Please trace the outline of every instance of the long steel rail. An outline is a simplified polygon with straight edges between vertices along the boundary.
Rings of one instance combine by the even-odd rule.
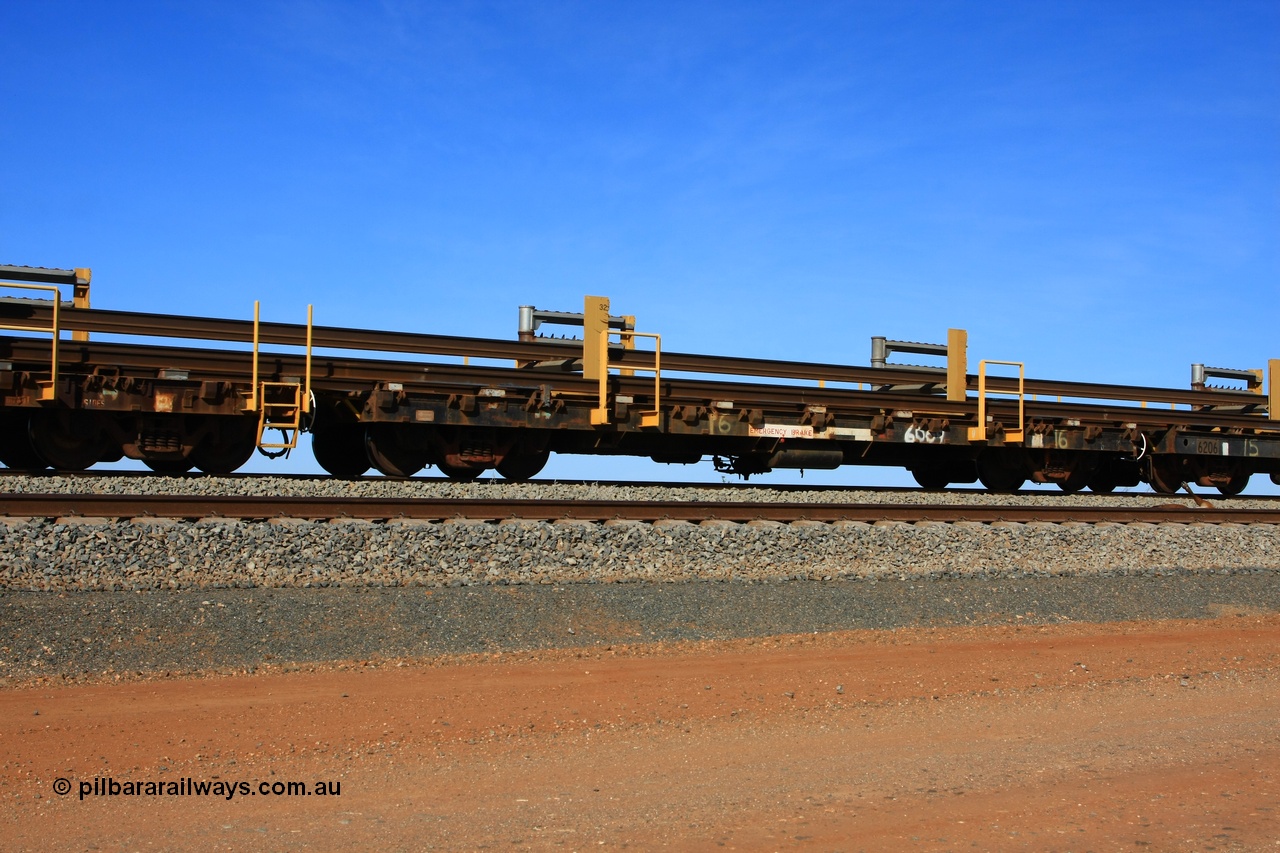
[[[581,342],[544,340],[529,342],[318,326],[313,328],[313,345],[318,348],[455,356],[520,361],[581,358]],[[663,351],[662,368],[666,371],[886,385],[939,384],[946,380],[936,371],[903,367],[880,368],[707,355]],[[60,313],[60,322],[65,329],[123,335],[244,342],[253,341],[252,321],[66,307]],[[1266,407],[1266,398],[1245,391],[1159,388],[1027,378],[1025,394],[1076,399],[1154,401],[1202,406],[1246,407],[1255,411]],[[261,343],[303,347],[307,339],[306,325],[265,322],[258,328]],[[0,316],[18,317],[40,324],[52,322],[52,308],[40,301],[0,303]],[[621,350],[610,360],[620,367],[653,368],[653,353],[643,350]],[[1016,389],[1016,379],[989,377],[989,388],[1005,393]],[[977,388],[977,376],[968,376],[969,388]]]
[[[259,520],[278,518],[447,521],[453,519],[492,521],[515,519],[535,521],[577,520],[595,522],[622,520],[645,522],[672,520],[696,522],[715,520],[742,523],[754,521],[877,522],[968,522],[1129,523],[1280,524],[1280,509],[1224,509],[1176,504],[1120,507],[868,504],[701,501],[618,501],[530,500],[225,496],[0,494],[0,516],[36,518],[131,518],[154,517],[189,519],[212,518]]]
[[[976,399],[956,403],[927,394],[681,377],[664,377],[664,399],[671,402],[731,399],[743,407],[823,405],[835,407],[908,409],[921,408],[961,420],[973,416]],[[1119,385],[1101,398],[1137,400],[1139,392],[1151,392],[1151,399],[1166,400],[1184,395],[1204,405],[1225,405],[1225,410],[1176,411],[1120,404],[1064,402],[1048,399],[1027,399],[1027,417],[1070,418],[1149,424],[1193,423],[1215,428],[1268,429],[1274,422],[1238,411],[1242,399],[1257,407],[1266,399],[1244,392],[1204,392],[1133,388],[1120,389]],[[351,382],[372,383],[397,380],[410,387],[511,385],[517,383],[533,387],[547,380],[546,373],[497,367],[321,355],[312,357],[313,388],[347,388]],[[61,346],[64,366],[107,364],[151,370],[182,366],[192,379],[243,379],[248,376],[252,359],[248,352],[215,349],[94,342],[66,342]],[[303,355],[265,351],[259,356],[263,371],[298,375],[303,369]],[[42,357],[47,343],[25,338],[9,338],[2,353],[29,360]],[[556,387],[591,397],[599,389],[596,382],[571,373],[555,374]],[[650,391],[651,379],[616,377],[621,390],[642,396]],[[992,399],[988,409],[1004,416],[1016,415],[1016,401]],[[879,380],[897,382],[917,376],[875,371]],[[1048,393],[1068,397],[1068,387],[1048,385]],[[937,375],[925,374],[931,382],[938,382]],[[518,344],[536,349],[539,344]]]

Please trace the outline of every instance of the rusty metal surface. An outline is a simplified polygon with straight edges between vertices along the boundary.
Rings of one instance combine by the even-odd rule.
[[[25,266],[0,265],[0,280],[26,282],[56,284],[74,284],[83,283],[79,270],[73,269],[61,269]]]
[[[216,423],[253,409],[262,383],[306,384],[317,395],[316,435],[327,432],[353,465],[331,458],[325,468],[338,473],[363,471],[365,441],[342,446],[340,432],[348,423],[379,430],[377,444],[404,444],[412,453],[396,462],[384,447],[368,459],[385,474],[412,474],[433,454],[462,474],[491,467],[519,479],[518,457],[562,453],[650,456],[657,461],[693,461],[710,455],[719,469],[747,476],[779,467],[828,468],[848,463],[908,467],[927,480],[970,482],[975,473],[992,488],[1017,486],[1025,475],[1077,491],[1100,469],[1103,489],[1144,479],[1167,492],[1184,480],[1237,492],[1252,473],[1280,474],[1280,429],[1266,415],[1264,397],[1244,391],[1167,389],[1027,379],[1024,394],[989,399],[966,393],[982,380],[961,375],[949,390],[941,372],[662,353],[662,381],[633,375],[654,362],[655,352],[612,348],[596,382],[573,369],[582,359],[581,342],[513,341],[68,308],[63,327],[88,332],[225,342],[320,347],[321,354],[263,352],[138,343],[66,342],[57,347],[63,369],[52,383],[45,341],[30,337],[0,337],[0,381],[11,391],[0,400],[0,413],[20,430],[34,424],[32,436],[73,435],[66,412],[97,412],[89,425],[131,458],[147,459],[180,446],[184,458],[225,431]],[[49,462],[62,468],[82,468],[111,453],[69,438],[60,444],[45,440],[35,461],[12,446],[18,468]],[[38,322],[48,303],[0,301],[0,318]],[[1107,473],[1114,461],[1148,457],[1146,468]],[[303,428],[297,396],[287,415],[294,431]],[[969,448],[960,466],[955,455],[918,445]],[[994,392],[1006,391],[1008,379],[989,377]]]
[[[577,360],[582,354],[581,342],[540,340],[529,342],[320,326],[314,327],[314,347],[437,355],[454,355],[524,362],[555,359]],[[664,371],[883,385],[945,385],[945,377],[935,371],[898,367],[877,368],[671,352],[662,353]],[[150,336],[240,342],[252,341],[252,321],[88,309],[66,309],[59,318],[64,328],[135,336],[141,328]],[[1083,399],[1148,401],[1203,406],[1266,406],[1266,399],[1246,391],[1163,388],[1027,378],[1026,391],[1030,395]],[[261,323],[261,342],[302,347],[306,341],[305,324]],[[50,307],[34,303],[20,306],[0,305],[0,316],[50,322]],[[642,350],[611,352],[611,360],[621,367],[652,370],[653,353]],[[988,381],[995,391],[1016,390],[1016,381],[992,376]],[[976,389],[977,375],[968,377],[969,388]]]
[[[919,410],[960,420],[973,419],[977,399],[954,403],[935,395],[749,382],[682,378],[664,380],[664,399],[668,404],[703,403],[710,399],[731,399],[738,408],[802,409],[807,405],[820,405],[847,410]],[[380,382],[394,381],[421,388],[508,386],[532,388],[550,381],[558,390],[589,396],[596,392],[596,384],[573,374],[549,374],[497,367],[316,355],[313,366],[314,385],[319,389],[354,390],[349,383],[362,382],[365,390]],[[188,370],[192,380],[247,381],[251,367],[250,352],[132,344],[67,342],[60,348],[64,367],[109,365],[154,371],[179,364]],[[1231,412],[1174,410],[1112,404],[1026,400],[1028,418],[1059,419],[1073,418],[1098,422],[1127,422],[1157,426],[1186,423],[1227,428],[1269,428],[1268,422],[1260,417]],[[0,354],[22,361],[46,358],[47,342],[25,338],[0,339]],[[263,370],[270,375],[300,375],[305,363],[301,354],[262,353]],[[615,377],[622,392],[641,397],[651,392],[652,379]],[[988,405],[998,420],[1016,413],[1016,403],[994,398]],[[1246,394],[1254,402],[1258,395]]]
[[[76,517],[134,518],[141,517],[268,519],[272,518],[393,520],[402,519],[441,521],[455,518],[477,520],[525,519],[550,521],[566,519],[600,522],[617,519],[650,522],[662,520],[750,522],[754,520],[835,522],[839,521],[970,522],[1192,523],[1280,524],[1280,509],[1221,509],[1209,507],[1189,508],[1180,504],[1096,508],[1073,506],[914,505],[881,504],[673,501],[617,501],[345,498],[72,495],[0,494],[0,515],[45,518]]]

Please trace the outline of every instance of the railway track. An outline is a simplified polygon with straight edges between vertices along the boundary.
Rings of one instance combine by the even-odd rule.
[[[920,505],[711,501],[638,501],[382,498],[132,495],[0,494],[0,516],[27,518],[220,518],[250,520],[284,518],[314,520],[398,520],[444,521],[458,519],[485,521],[518,520],[543,521],[573,520],[596,522],[623,520],[642,522],[674,521],[775,522],[930,522],[1021,523],[1280,524],[1280,509],[1189,507],[1179,504],[1098,507],[925,504]]]
[[[524,484],[512,484],[493,476],[494,483],[515,488],[554,487],[683,490],[728,494],[766,490],[780,495],[796,493],[808,495],[823,494],[840,495],[854,493],[891,497],[895,495],[917,497],[932,494],[915,486],[882,486],[851,484],[830,484],[816,485],[781,483],[584,479],[536,479]],[[211,475],[194,471],[170,475],[147,470],[25,471],[0,468],[0,494],[10,491],[9,483],[20,483],[24,493],[46,481],[83,481],[87,484],[113,480],[145,482],[162,480],[193,484],[219,482],[248,484],[281,481],[300,484],[333,482],[328,474],[240,472],[220,475]],[[1110,499],[1122,498],[1134,502],[1167,504],[1173,497],[1151,492],[1118,492],[1108,496],[1064,493],[1053,488],[1023,489],[1012,492],[992,492],[976,484],[971,487],[952,487],[945,493],[953,497],[996,498],[1032,498],[1069,503],[1092,497]],[[454,482],[443,476],[421,475],[405,478],[370,475],[343,479],[348,483],[373,485],[412,484],[448,485]],[[1280,494],[1243,494],[1227,498],[1211,493],[1207,496],[1213,504],[1243,500],[1280,505]],[[486,485],[482,479],[477,485]]]

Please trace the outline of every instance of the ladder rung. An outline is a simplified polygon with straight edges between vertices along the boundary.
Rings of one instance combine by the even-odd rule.
[[[259,387],[259,419],[257,447],[262,450],[290,450],[296,447],[301,427],[302,409],[302,389],[300,384],[289,382],[260,382]],[[267,401],[267,389],[291,389],[293,400]],[[267,429],[277,429],[281,431],[284,440],[272,442],[263,440]],[[272,414],[271,410],[283,410],[291,413],[286,415]]]

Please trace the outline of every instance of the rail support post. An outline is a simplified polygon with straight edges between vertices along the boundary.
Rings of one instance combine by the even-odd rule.
[[[606,297],[587,295],[584,300],[583,323],[584,327],[583,350],[583,378],[589,380],[598,380],[607,375],[607,333],[609,326],[610,300]]]
[[[949,329],[947,343],[947,401],[952,402],[964,402],[967,397],[967,331],[962,329]]]
[[[1280,359],[1271,359],[1268,363],[1268,418],[1273,421],[1280,421]]]
[[[75,280],[73,284],[73,307],[86,309],[90,308],[90,294],[91,268],[74,268]],[[75,330],[71,335],[73,341],[82,342],[89,342],[89,331]]]

